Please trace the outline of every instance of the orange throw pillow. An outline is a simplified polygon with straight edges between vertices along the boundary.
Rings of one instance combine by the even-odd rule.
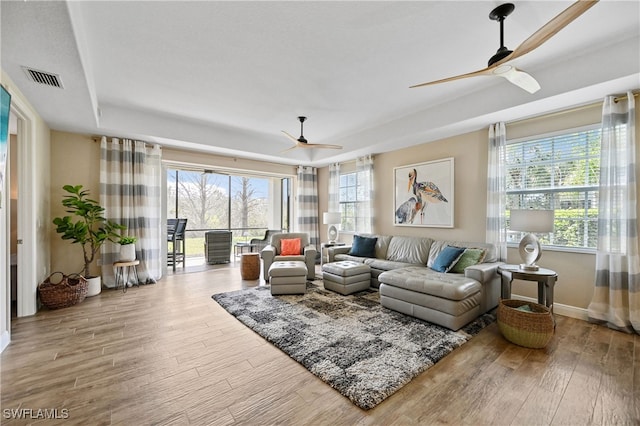
[[[281,255],[285,256],[294,255],[301,255],[301,241],[300,237],[295,239],[281,239]]]

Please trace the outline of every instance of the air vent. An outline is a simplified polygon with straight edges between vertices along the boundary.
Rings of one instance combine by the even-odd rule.
[[[63,88],[63,86],[59,75],[26,67],[23,68],[30,80],[31,80],[37,83],[55,87],[59,88]]]

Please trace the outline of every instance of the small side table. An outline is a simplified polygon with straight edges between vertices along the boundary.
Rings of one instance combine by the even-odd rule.
[[[511,298],[511,286],[514,279],[530,281],[534,281],[538,283],[538,303],[544,305],[549,308],[553,315],[553,309],[554,287],[557,280],[557,275],[555,271],[549,269],[541,268],[537,271],[533,271],[520,269],[519,265],[513,265],[505,264],[498,267],[498,272],[501,276],[502,287],[501,296],[504,300]]]
[[[126,293],[128,285],[129,277],[132,270],[135,277],[135,285],[139,286],[139,280],[137,272],[137,266],[141,262],[138,260],[134,260],[132,261],[118,261],[114,262],[113,266],[115,271],[115,289],[119,289],[118,288],[121,282],[123,286],[123,292]]]
[[[346,244],[347,243],[339,242],[329,242],[325,243],[321,243],[321,248],[320,265],[324,264],[324,249],[327,248],[341,246],[345,246]],[[328,259],[328,253],[327,255],[327,261]]]

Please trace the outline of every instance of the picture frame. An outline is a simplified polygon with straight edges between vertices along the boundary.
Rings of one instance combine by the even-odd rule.
[[[454,228],[454,157],[443,159],[408,165],[394,168],[394,226]]]
[[[7,159],[9,135],[9,118],[10,112],[11,96],[4,86],[0,85],[0,208],[2,208],[3,193],[5,186],[5,179],[7,167]]]

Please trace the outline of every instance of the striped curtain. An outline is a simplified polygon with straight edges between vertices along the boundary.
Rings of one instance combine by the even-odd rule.
[[[329,172],[328,195],[328,212],[340,212],[339,195],[340,163],[334,163],[329,166]]]
[[[601,145],[599,200],[598,205],[598,240],[596,258],[596,271],[594,295],[588,309],[589,321],[605,324],[611,328],[623,331],[640,333],[640,270],[636,190],[635,115],[635,105],[633,94],[629,92],[626,99],[616,99],[611,96],[605,97],[603,109]]]
[[[506,198],[505,156],[506,150],[506,132],[504,123],[500,122],[489,126],[488,168],[487,173],[487,211],[486,234],[486,242],[495,245],[497,257],[498,261],[506,261],[507,256],[506,237],[506,220],[505,216]]]
[[[357,215],[356,230],[359,233],[365,233],[369,234],[373,232],[373,223],[374,217],[373,208],[374,186],[374,171],[373,158],[370,156],[361,157],[356,159],[356,172],[358,188],[358,199],[356,217]]]
[[[108,143],[106,137],[102,137],[101,144],[100,177],[100,202],[105,208],[106,217],[127,227],[123,234],[137,237],[136,246],[136,257],[140,262],[137,268],[139,281],[143,283],[155,283],[161,276],[161,150],[158,145],[148,146],[144,142],[113,138]],[[108,243],[103,246],[101,254],[103,283],[108,287],[115,287],[115,282],[112,264],[118,259],[120,245]],[[134,276],[128,278],[133,285]]]
[[[308,234],[310,238],[310,244],[314,244],[318,251],[320,247],[319,233],[318,206],[317,173],[317,168],[311,167],[299,166],[297,172],[297,192],[296,197],[297,217],[297,232],[304,232]]]

